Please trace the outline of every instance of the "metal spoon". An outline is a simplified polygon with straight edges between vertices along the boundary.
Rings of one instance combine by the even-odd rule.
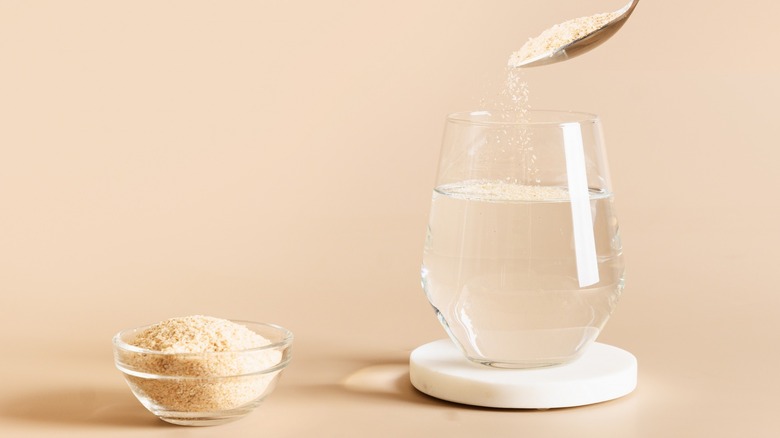
[[[522,62],[514,64],[513,67],[522,68],[538,66],[556,63],[569,59],[587,52],[601,44],[607,40],[619,30],[627,20],[637,5],[639,0],[631,0],[631,2],[616,12],[621,14],[606,24],[592,32],[582,37],[556,49],[538,56],[523,60]]]

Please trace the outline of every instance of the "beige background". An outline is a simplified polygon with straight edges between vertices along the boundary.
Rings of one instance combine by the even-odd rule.
[[[780,86],[778,2],[642,1],[631,20],[613,40],[582,58],[528,72],[532,107],[593,111],[603,117],[629,271],[626,293],[600,340],[632,351],[640,361],[639,389],[624,399],[589,407],[541,412],[478,409],[441,402],[416,393],[408,384],[407,354],[418,345],[444,336],[419,286],[418,269],[444,118],[448,112],[473,109],[496,89],[505,61],[527,38],[564,19],[619,8],[616,0],[358,1],[0,1],[0,433],[4,436],[314,436],[337,437],[388,436],[777,436],[779,329],[777,273],[780,213],[776,207]],[[280,323],[296,332],[295,358],[276,391],[256,413],[236,423],[202,430],[169,426],[153,418],[132,397],[111,361],[110,337],[119,329],[192,313]]]

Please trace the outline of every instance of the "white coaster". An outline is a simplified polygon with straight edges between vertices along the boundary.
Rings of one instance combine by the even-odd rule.
[[[410,377],[412,385],[420,391],[434,397],[444,400],[471,405],[498,408],[541,409],[581,406],[611,400],[627,395],[635,389],[637,381],[637,360],[632,354],[616,347],[600,343],[593,343],[579,359],[568,364],[551,367],[519,370],[494,368],[470,362],[448,338],[422,345],[414,350],[410,357]]]

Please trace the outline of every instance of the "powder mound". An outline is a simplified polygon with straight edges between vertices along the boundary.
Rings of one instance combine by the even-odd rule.
[[[237,351],[261,347],[270,343],[267,339],[244,326],[228,320],[208,316],[196,315],[191,316],[172,318],[153,325],[138,334],[130,344],[140,348],[167,353],[195,353]]]
[[[205,316],[198,315],[168,319],[151,326],[138,333],[128,344],[147,350],[143,352],[125,351],[120,353],[119,361],[132,372],[125,375],[127,380],[141,400],[147,400],[157,409],[165,411],[194,412],[209,412],[235,409],[257,403],[271,390],[282,368],[273,368],[283,360],[283,351],[278,349],[254,349],[272,344],[269,340],[246,327],[228,320]]]
[[[561,48],[583,37],[604,26],[608,23],[622,14],[625,10],[620,10],[615,12],[603,13],[573,19],[557,24],[541,33],[539,36],[530,39],[517,51],[512,54],[507,64],[511,67],[515,67],[527,60],[538,58],[547,54],[551,54]]]

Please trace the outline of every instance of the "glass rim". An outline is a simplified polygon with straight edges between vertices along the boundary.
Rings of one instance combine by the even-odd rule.
[[[500,117],[499,113],[506,113],[506,110],[488,110],[464,111],[451,113],[447,115],[447,122],[451,123],[482,126],[504,126],[508,125],[535,126],[560,126],[575,123],[595,123],[599,121],[599,116],[593,113],[579,111],[561,110],[534,109],[527,111],[530,119],[516,120],[507,120]]]

